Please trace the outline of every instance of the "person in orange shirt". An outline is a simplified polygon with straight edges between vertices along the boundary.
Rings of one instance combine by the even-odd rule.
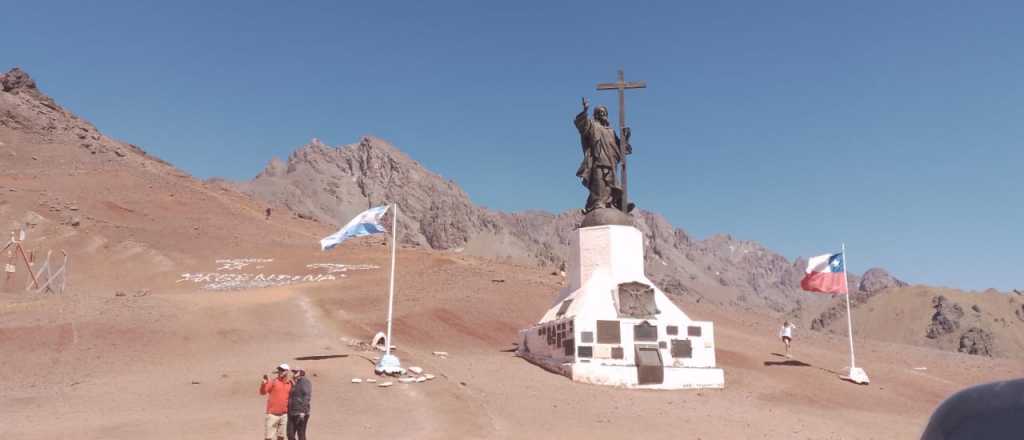
[[[281,364],[276,369],[276,377],[271,381],[267,375],[264,375],[259,389],[260,395],[268,395],[266,408],[265,427],[265,440],[273,440],[276,432],[276,440],[284,440],[286,435],[288,406],[289,395],[292,387],[292,380],[289,375],[290,367],[286,364]]]

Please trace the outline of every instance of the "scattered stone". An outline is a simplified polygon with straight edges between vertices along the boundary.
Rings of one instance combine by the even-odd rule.
[[[197,385],[200,384],[200,381],[191,381],[192,386],[193,385]]]
[[[971,308],[974,312],[980,313],[981,311],[980,307],[976,304],[974,305],[972,305]]]
[[[432,354],[435,356],[444,358],[448,356],[449,355],[448,352],[440,351],[434,351]]]
[[[1024,305],[1020,305],[1022,306],[1016,309],[1015,308],[1015,313],[1016,317],[1021,321],[1024,321]]]
[[[353,383],[354,383],[358,384],[363,382],[364,381],[360,378],[354,378],[350,381]]]
[[[424,376],[420,376],[416,378],[415,381],[417,383],[425,382],[427,380]]]
[[[415,366],[413,366],[408,368],[408,370],[414,374],[419,375],[423,373],[423,369],[421,367]]]
[[[393,382],[389,381],[385,382],[382,382],[377,385],[379,387],[389,387],[393,385]]]
[[[126,157],[126,155],[122,150],[118,148],[114,152],[116,156],[121,157]]]
[[[74,217],[72,217],[69,224],[74,227],[76,227],[80,226],[81,222],[81,221],[80,217],[76,216]]]
[[[960,339],[960,344],[958,351],[964,353],[992,357],[992,348],[993,338],[990,332],[977,327],[972,327],[963,334]]]
[[[79,209],[80,208],[74,205],[72,205],[68,207],[69,210],[74,211],[78,211]]]
[[[927,370],[927,367],[914,367],[913,370],[923,371]]]
[[[397,380],[401,383],[413,383],[415,380],[415,378],[406,377],[402,377]]]
[[[124,297],[128,295],[124,292],[122,291],[118,291],[115,293],[115,297]]]
[[[376,383],[377,381],[377,379],[373,378],[369,378],[365,380],[365,382],[370,383]]]
[[[435,375],[431,374],[427,373],[429,374],[424,374],[423,378],[424,377],[427,380],[433,380],[435,377]]]
[[[38,160],[38,157],[36,156],[31,156],[31,159],[34,160]]]
[[[506,281],[503,279],[492,279],[491,281],[494,283],[503,283]]]

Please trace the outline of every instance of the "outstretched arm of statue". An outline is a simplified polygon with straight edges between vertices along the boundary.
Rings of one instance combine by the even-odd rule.
[[[576,116],[574,121],[575,125],[580,133],[583,134],[589,129],[590,124],[590,120],[587,115],[587,112],[589,108],[589,102],[584,96],[582,99],[582,104],[583,110]]]

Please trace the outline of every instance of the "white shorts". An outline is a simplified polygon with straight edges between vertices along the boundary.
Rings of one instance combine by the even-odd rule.
[[[276,437],[282,438],[286,437],[287,421],[287,414],[277,415],[267,413],[265,421],[265,439],[273,439]]]

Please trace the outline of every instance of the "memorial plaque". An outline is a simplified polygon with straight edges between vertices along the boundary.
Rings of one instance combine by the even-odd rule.
[[[567,311],[569,307],[573,301],[572,299],[567,299],[562,302],[560,307],[557,313],[556,312],[556,317],[562,317]]]
[[[698,326],[689,326],[688,329],[688,336],[693,337],[700,337],[702,334],[702,327]]]
[[[668,346],[666,341],[659,341],[658,344],[659,349],[666,349]]]
[[[624,317],[647,319],[655,318],[658,312],[655,303],[653,287],[640,282],[631,282],[618,284],[618,298],[619,316]]]
[[[638,347],[636,349],[636,363],[639,385],[650,384],[658,384],[663,383],[664,375],[664,368],[659,350],[654,347]]]
[[[580,346],[577,348],[578,358],[593,358],[593,346]]]
[[[671,354],[673,358],[682,358],[686,359],[692,357],[692,344],[690,340],[673,340],[672,345]]]
[[[671,335],[674,336],[678,334],[678,327],[676,326],[668,326],[667,325],[666,330],[667,335]]]
[[[620,326],[619,321],[613,320],[597,320],[597,343],[616,344],[621,343],[620,330]]]
[[[644,321],[634,326],[634,341],[657,341],[658,335],[657,330],[657,326]]]
[[[612,347],[611,352],[611,358],[614,359],[624,359],[624,352],[622,347]]]
[[[581,342],[584,343],[593,343],[593,332],[587,331],[585,331],[581,333]]]

